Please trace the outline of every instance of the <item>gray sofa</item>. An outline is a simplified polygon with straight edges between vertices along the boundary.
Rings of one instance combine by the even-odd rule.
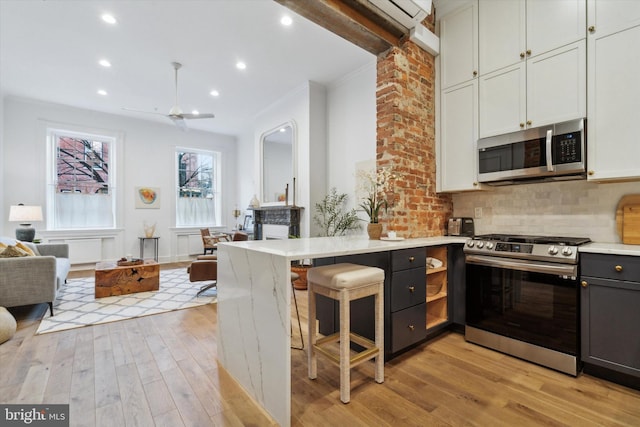
[[[48,302],[51,314],[53,317],[53,303],[59,290],[64,284],[70,269],[69,248],[67,244],[42,244],[36,245],[28,244],[39,255],[13,258],[0,258],[0,306],[10,307]]]

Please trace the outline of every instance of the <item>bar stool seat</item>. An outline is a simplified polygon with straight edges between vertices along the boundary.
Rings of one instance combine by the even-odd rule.
[[[310,379],[317,379],[317,354],[321,354],[340,367],[340,398],[343,403],[348,403],[350,399],[350,369],[364,362],[375,358],[375,382],[382,383],[384,379],[384,270],[376,267],[370,267],[347,263],[341,263],[332,265],[310,268],[307,275],[308,287],[308,325],[309,333],[308,374]],[[362,298],[375,295],[375,342],[350,331],[350,301]],[[340,325],[339,332],[319,339],[316,336],[316,293],[339,301]],[[350,353],[350,342],[358,344],[365,349],[351,357]],[[323,347],[325,345],[339,340],[339,354]]]

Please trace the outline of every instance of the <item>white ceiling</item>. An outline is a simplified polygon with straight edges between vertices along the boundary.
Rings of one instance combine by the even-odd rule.
[[[166,117],[123,111],[122,107],[168,113],[174,103],[174,72],[171,62],[176,61],[184,64],[179,73],[179,104],[185,113],[195,109],[203,113],[213,112],[216,118],[187,121],[189,128],[236,135],[249,126],[253,117],[282,96],[309,80],[326,85],[374,60],[372,55],[270,0],[122,0],[118,1],[78,0],[0,0],[0,91],[4,94],[30,98],[132,117],[169,123]],[[113,14],[119,22],[114,27],[104,23],[99,17],[106,12]],[[284,28],[279,21],[285,13],[293,17],[293,25]],[[241,72],[234,66],[239,59],[247,63],[247,69]],[[113,67],[104,68],[97,64],[102,57],[108,59]],[[215,88],[221,95],[215,99],[208,93]],[[97,95],[97,89],[107,90],[108,96]]]

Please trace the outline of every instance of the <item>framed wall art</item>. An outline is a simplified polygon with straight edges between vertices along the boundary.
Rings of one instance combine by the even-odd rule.
[[[156,187],[135,187],[135,209],[160,209],[160,188]]]

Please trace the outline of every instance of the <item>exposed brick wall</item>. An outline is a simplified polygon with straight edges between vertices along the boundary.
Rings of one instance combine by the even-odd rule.
[[[399,47],[393,48],[378,58],[377,69],[377,167],[391,166],[399,177],[394,186],[394,206],[380,219],[386,230],[393,229],[404,237],[422,237],[445,235],[446,222],[452,213],[452,200],[450,195],[440,195],[436,193],[435,112],[435,58],[408,40]]]

